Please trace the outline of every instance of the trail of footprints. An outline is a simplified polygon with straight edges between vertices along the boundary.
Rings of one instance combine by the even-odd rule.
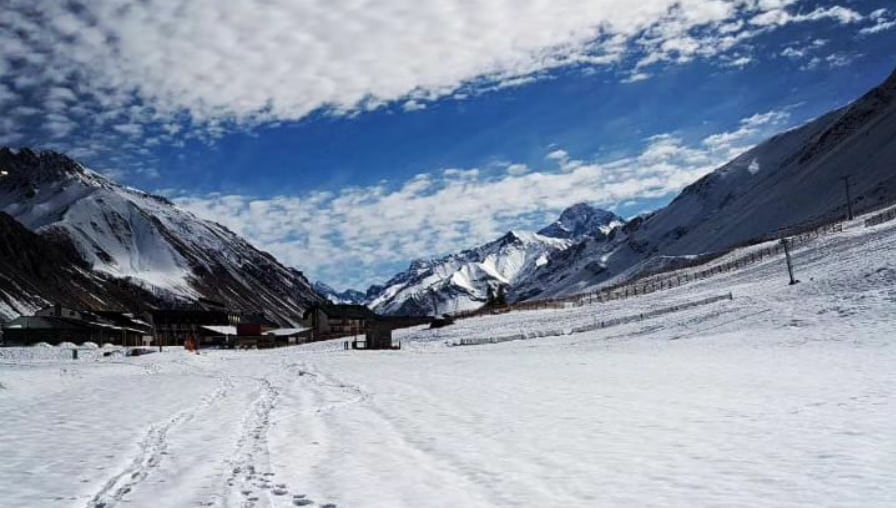
[[[321,508],[338,508],[334,503],[317,504],[304,494],[291,494],[286,484],[275,482],[273,472],[260,472],[257,464],[269,464],[267,435],[270,424],[270,416],[279,396],[279,391],[268,379],[261,379],[261,395],[256,399],[244,425],[243,434],[237,443],[237,451],[233,459],[234,465],[227,480],[228,488],[238,490],[241,508],[254,508],[261,500],[262,496],[271,496],[287,501],[294,506],[317,506]]]
[[[226,395],[233,385],[229,378],[222,378],[218,387],[214,393],[205,396],[195,407],[179,412],[163,424],[151,426],[144,438],[140,441],[138,454],[124,471],[109,479],[96,495],[88,503],[88,508],[110,508],[120,502],[139,484],[144,481],[152,470],[158,467],[163,457],[168,454],[168,434],[172,429],[185,424],[193,419],[197,413],[210,406]]]

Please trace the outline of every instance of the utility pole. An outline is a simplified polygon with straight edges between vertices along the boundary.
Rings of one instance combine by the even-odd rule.
[[[846,199],[848,215],[847,216],[847,220],[852,221],[854,218],[850,188],[850,176],[848,175],[841,178],[844,182],[845,186]]]
[[[790,285],[796,285],[799,281],[794,278],[792,262],[789,247],[789,243],[786,238],[781,240],[784,248],[785,255],[787,267],[789,273],[790,281]]]
[[[434,289],[430,287],[430,293],[433,310],[433,315],[434,317],[438,317],[438,302],[436,293]]]

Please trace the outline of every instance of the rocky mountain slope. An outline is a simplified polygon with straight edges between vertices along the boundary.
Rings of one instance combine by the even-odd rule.
[[[51,234],[43,236],[30,231],[6,213],[0,212],[0,279],[0,321],[25,312],[29,313],[52,302],[75,308],[112,308],[131,311],[136,311],[149,305],[163,305],[157,296],[139,287],[91,271],[67,238]]]
[[[0,179],[0,209],[40,237],[66,241],[86,267],[103,278],[134,286],[165,299],[193,300],[201,297],[222,302],[235,309],[267,312],[272,320],[285,324],[296,323],[307,306],[322,300],[302,273],[282,265],[271,256],[254,248],[246,241],[219,224],[197,218],[164,198],[121,186],[87,169],[65,156],[54,152],[0,149],[0,168],[9,173]],[[19,300],[56,300],[60,295],[53,291],[17,294]]]
[[[896,78],[895,72],[884,83],[850,105],[820,117],[798,128],[771,138],[684,189],[668,206],[646,217],[634,220],[605,239],[587,239],[553,256],[547,264],[518,286],[517,296],[522,299],[576,294],[603,284],[633,277],[644,271],[671,265],[688,256],[723,251],[737,245],[782,234],[845,216],[847,211],[844,178],[848,178],[854,207],[858,210],[876,208],[896,199]]]
[[[563,211],[557,221],[539,231],[538,234],[549,237],[580,240],[590,236],[597,231],[605,235],[613,229],[626,223],[612,212],[596,208],[586,203],[578,203]]]
[[[341,292],[322,282],[319,281],[314,283],[313,287],[317,293],[326,298],[331,302],[337,304],[364,304],[367,300],[367,295],[363,292],[351,289],[346,290]]]

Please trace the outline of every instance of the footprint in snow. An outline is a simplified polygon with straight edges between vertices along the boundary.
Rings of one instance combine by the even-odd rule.
[[[313,501],[307,499],[305,494],[298,494],[293,496],[293,500],[292,502],[294,506],[305,506],[313,504]]]

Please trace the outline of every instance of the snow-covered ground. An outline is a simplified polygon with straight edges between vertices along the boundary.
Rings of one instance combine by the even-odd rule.
[[[371,507],[524,506],[528,507],[671,506],[896,506],[896,409],[896,222],[867,229],[855,222],[842,234],[822,238],[794,253],[799,285],[789,287],[782,258],[692,284],[639,298],[571,309],[524,312],[466,320],[438,331],[415,329],[398,333],[405,348],[394,352],[346,352],[338,341],[259,352],[205,351],[198,357],[179,350],[133,358],[103,356],[101,351],[86,351],[75,361],[68,350],[0,349],[0,505],[50,507],[310,506]],[[735,299],[594,332],[470,347],[446,347],[455,340],[577,326],[730,292]]]

